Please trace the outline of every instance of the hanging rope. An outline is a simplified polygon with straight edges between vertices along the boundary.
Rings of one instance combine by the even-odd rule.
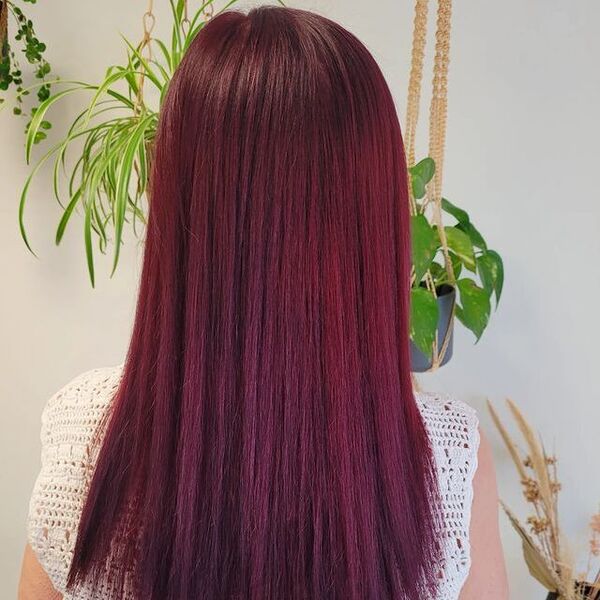
[[[436,226],[439,234],[448,280],[452,285],[456,282],[443,223],[441,205],[447,110],[447,80],[449,61],[451,14],[452,0],[438,0],[435,52],[429,125],[429,156],[434,160],[436,168],[434,177],[428,186],[426,197],[419,211],[409,184],[409,193],[411,214],[424,213],[429,204],[432,214],[432,221]],[[409,81],[405,130],[406,157],[408,167],[415,165],[415,140],[419,111],[424,58],[426,43],[428,11],[428,0],[415,0],[415,10],[410,77]],[[434,339],[431,372],[438,368],[448,348],[450,340],[449,326],[440,346],[437,333]],[[433,295],[437,296],[434,280],[429,270],[423,277],[427,288]],[[450,318],[454,312],[453,305]]]
[[[184,10],[182,22],[181,24],[182,30],[186,35],[189,31],[189,29],[191,25],[191,23],[189,19],[188,6],[188,0],[184,0]]]
[[[411,70],[410,72],[407,105],[407,111],[404,136],[407,164],[411,167],[415,162],[415,138],[416,128],[418,120],[424,57],[426,44],[426,32],[428,8],[428,0],[416,0],[416,5],[414,21]]]
[[[214,2],[210,1],[205,7],[203,12],[205,17],[207,21],[211,19],[213,17],[214,13]]]
[[[147,11],[142,15],[143,36],[138,48],[139,55],[149,63],[153,58],[152,51],[151,36],[156,20],[153,10],[153,0],[149,0]],[[134,108],[135,112],[139,114],[141,112],[143,104],[143,90],[145,78],[144,68],[142,64],[139,65],[139,73],[137,79],[137,90]]]
[[[442,221],[442,212],[441,205],[447,113],[447,80],[449,60],[451,13],[451,0],[438,0],[438,13],[436,35],[436,42],[431,104],[430,103],[429,156],[434,160],[436,167],[434,177],[428,191],[428,201],[433,203],[433,221],[437,225],[444,256],[445,267],[451,284],[455,283],[455,278],[449,254],[446,236]]]
[[[442,179],[444,163],[444,155],[446,131],[447,105],[447,81],[449,62],[451,15],[451,0],[439,0],[437,24],[432,98],[430,108],[430,124],[429,155],[435,160],[436,170],[433,181],[432,198],[436,200],[441,197]]]

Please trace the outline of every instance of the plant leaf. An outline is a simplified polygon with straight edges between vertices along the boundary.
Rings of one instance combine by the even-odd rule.
[[[470,221],[468,213],[464,210],[455,205],[448,200],[442,197],[441,203],[442,209],[449,214],[455,217],[459,223],[467,223]]]
[[[36,136],[40,128],[48,109],[56,102],[63,97],[76,91],[79,91],[83,89],[90,89],[92,86],[79,86],[66,89],[56,93],[49,97],[38,106],[36,111],[32,118],[27,130],[26,139],[26,160],[28,164],[30,161],[32,148],[35,142]]]
[[[426,356],[431,357],[433,350],[433,345],[439,317],[439,310],[437,302],[432,293],[421,287],[411,288],[410,323],[410,337],[416,345]]]
[[[435,163],[433,159],[429,157],[426,157],[414,165],[409,169],[412,176],[418,176],[422,180],[425,185],[429,183],[433,179],[435,172]]]
[[[433,177],[435,172],[435,165],[434,160],[428,157],[409,168],[411,186],[413,198],[420,199],[424,197],[426,192],[426,186]]]
[[[496,307],[499,301],[502,290],[504,277],[503,261],[498,253],[492,250],[487,250],[477,258],[477,264],[478,272],[484,288],[490,296],[494,292],[496,299]]]
[[[545,558],[543,553],[539,548],[532,538],[514,515],[502,502],[501,504],[503,509],[510,521],[512,526],[521,538],[524,558],[529,570],[530,574],[545,587],[548,591],[557,591],[560,587],[560,581],[555,573]]]
[[[454,276],[456,280],[460,275],[462,271],[462,263],[459,257],[454,253],[450,251],[449,250],[449,255],[451,260]]]
[[[476,264],[473,246],[469,237],[466,233],[455,227],[447,226],[444,229],[446,235],[448,247],[454,252],[465,266],[468,269],[473,272],[476,272]]]
[[[121,36],[124,41],[130,50],[137,60],[139,64],[141,73],[151,81],[156,87],[160,92],[164,84],[160,81],[158,77],[152,69],[149,62],[142,56],[138,49],[134,47],[130,41],[125,37]]]
[[[56,245],[59,245],[62,240],[67,224],[75,208],[78,203],[81,196],[81,189],[79,189],[73,196],[64,211],[57,228],[55,240]]]
[[[421,178],[415,174],[410,177],[413,198],[417,200],[421,199],[425,196],[426,190],[425,184]]]
[[[429,268],[431,274],[433,278],[434,282],[436,286],[440,285],[442,283],[446,282],[447,278],[447,274],[445,269],[440,263],[433,261]]]
[[[114,203],[115,250],[112,273],[114,274],[119,258],[122,239],[123,227],[129,196],[129,184],[132,172],[133,164],[139,145],[145,134],[146,129],[155,115],[151,115],[142,118],[131,135],[123,151],[118,170]]]
[[[439,238],[436,231],[430,224],[424,215],[416,215],[411,217],[411,235],[412,259],[415,270],[416,284],[420,282],[423,276],[431,264],[439,247]]]
[[[99,86],[89,86],[96,90],[88,106],[87,113],[83,122],[83,126],[86,127],[91,119],[94,110],[96,106],[100,101],[101,96],[105,93],[108,93],[110,87],[119,80],[126,79],[130,71],[127,69],[120,69],[114,73],[109,69],[105,78]]]
[[[460,296],[460,305],[456,305],[456,315],[463,325],[473,332],[478,342],[489,321],[490,309],[490,300],[488,295],[485,290],[475,284],[472,279],[463,278],[456,281]]]
[[[94,266],[93,249],[91,235],[91,228],[92,230],[91,221],[92,207],[91,202],[87,204],[85,211],[84,230],[84,237],[88,270],[89,276],[92,287],[95,287],[95,275]]]
[[[481,248],[479,249],[485,250],[487,249],[487,245],[484,239],[480,233],[476,228],[471,222],[460,222],[455,226],[459,229],[465,232],[469,237],[474,247]]]

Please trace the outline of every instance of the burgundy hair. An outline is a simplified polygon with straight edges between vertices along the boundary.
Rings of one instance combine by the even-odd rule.
[[[328,19],[300,10],[264,7],[245,14],[229,11],[213,19],[197,36],[175,74],[162,109],[156,142],[143,272],[131,345],[82,516],[69,577],[69,589],[99,583],[108,569],[119,590],[131,585],[137,598],[148,600],[306,600],[421,599],[435,590],[439,567],[437,487],[431,450],[411,386],[408,334],[410,250],[406,168],[400,129],[391,94],[372,56],[352,34]]]

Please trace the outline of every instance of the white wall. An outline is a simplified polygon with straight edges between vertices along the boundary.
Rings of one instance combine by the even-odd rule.
[[[598,192],[600,77],[597,60],[600,55],[600,4],[593,0],[508,0],[500,2],[457,2],[454,11],[445,189],[447,197],[466,206],[492,245],[504,255],[506,266],[505,295],[488,331],[476,347],[461,330],[456,337],[455,359],[438,374],[421,379],[425,387],[453,392],[478,408],[496,450],[500,495],[518,510],[523,510],[515,475],[483,409],[486,396],[499,403],[506,395],[517,401],[559,456],[563,489],[561,509],[566,532],[574,538],[573,552],[584,550],[586,521],[600,501],[597,458],[600,393],[595,376],[600,320],[596,308],[600,290],[600,212]],[[129,243],[114,279],[108,280],[106,260],[95,291],[90,288],[86,278],[81,231],[77,218],[60,249],[52,244],[58,213],[45,172],[34,184],[26,216],[30,235],[40,259],[30,256],[19,238],[16,215],[18,194],[27,171],[23,158],[22,122],[6,112],[0,115],[0,276],[3,283],[0,298],[0,376],[2,481],[0,567],[2,597],[13,597],[23,545],[27,502],[39,464],[39,417],[45,399],[81,370],[121,362],[130,332],[140,248]],[[145,2],[54,0],[31,9],[55,70],[64,78],[95,80],[107,65],[123,57],[118,31],[137,38]],[[384,0],[369,3],[359,0],[303,0],[289,5],[311,8],[342,22],[368,45],[384,69],[403,119],[412,23],[412,0]],[[501,518],[513,599],[530,600],[546,596],[525,572],[518,541]],[[157,12],[161,31],[167,23],[166,1]],[[55,128],[66,122],[68,114],[53,114]],[[71,112],[79,105],[71,99]]]

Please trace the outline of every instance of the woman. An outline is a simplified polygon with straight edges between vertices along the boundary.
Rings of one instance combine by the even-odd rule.
[[[412,392],[408,330],[410,264],[407,177],[400,130],[390,91],[372,57],[359,41],[336,23],[304,11],[262,7],[246,15],[231,11],[213,19],[195,39],[172,81],[162,111],[156,142],[144,263],[132,341],[124,367],[96,370],[80,376],[50,400],[42,416],[43,465],[32,496],[22,587],[22,598],[249,599],[505,599],[508,595],[498,535],[494,475],[489,450],[480,440],[474,411],[456,400]]]

